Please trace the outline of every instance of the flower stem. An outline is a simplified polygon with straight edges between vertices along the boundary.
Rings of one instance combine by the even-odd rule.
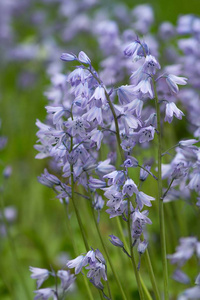
[[[149,272],[150,278],[152,285],[155,297],[156,300],[160,300],[160,297],[156,281],[154,273],[151,262],[149,254],[148,249],[146,249],[145,254],[146,261],[148,270]]]
[[[156,88],[156,84],[154,78],[152,78],[153,86],[154,88],[155,102],[157,117],[157,126],[158,146],[157,158],[158,160],[158,192],[159,210],[159,214],[160,232],[161,246],[162,258],[162,262],[164,278],[164,299],[167,300],[169,299],[168,288],[168,271],[167,267],[166,250],[165,226],[164,213],[163,201],[162,196],[162,180],[161,159],[162,155],[161,148],[162,150],[161,143],[161,128],[160,113],[160,109],[158,101],[158,97]]]
[[[100,231],[99,226],[97,222],[97,221],[94,210],[91,204],[91,209],[93,217],[95,224],[96,229],[100,240],[105,253],[109,263],[110,267],[115,278],[117,284],[121,292],[122,298],[125,300],[127,300],[127,298],[124,292],[120,282],[114,268],[109,256],[109,254],[106,247]],[[92,199],[90,194],[91,203],[92,203]]]
[[[132,242],[131,230],[130,217],[130,199],[128,199],[128,223],[127,221],[128,227],[129,239],[130,247],[131,259],[135,275],[138,287],[138,289],[140,297],[141,300],[145,300],[144,295],[142,288],[141,282],[138,270],[137,269],[137,268],[134,256]]]
[[[75,242],[73,238],[73,235],[71,226],[69,218],[67,211],[67,204],[64,200],[65,212],[66,210],[66,217],[67,227],[70,237],[71,242],[72,240],[73,249],[76,256],[78,256],[79,255],[77,249]],[[84,275],[83,277],[84,281],[88,294],[88,296],[90,300],[94,300],[94,298],[91,291],[90,286],[89,286],[87,278]]]
[[[106,90],[104,86],[105,95],[107,100],[113,116],[114,120],[116,133],[118,148],[119,148],[119,151],[123,162],[124,158],[124,154],[123,151],[121,147],[121,141],[119,129],[117,118],[113,105],[110,99],[109,95]],[[102,83],[101,80],[97,77],[91,69],[88,69],[88,70],[101,86]]]
[[[71,177],[71,197],[73,205],[77,219],[81,233],[84,243],[86,251],[88,252],[89,251],[89,247],[86,236],[84,230],[80,215],[74,198],[74,181],[73,168],[73,164],[70,165]],[[71,137],[71,150],[73,147],[73,137]]]

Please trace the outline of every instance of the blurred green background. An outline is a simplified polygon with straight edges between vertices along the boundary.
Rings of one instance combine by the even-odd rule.
[[[13,242],[11,246],[6,236],[1,236],[0,249],[0,299],[5,300],[28,299],[20,280],[24,280],[29,294],[29,299],[33,299],[33,292],[36,288],[35,281],[30,278],[29,266],[48,268],[52,267],[60,268],[64,265],[59,260],[59,255],[63,254],[73,259],[74,255],[71,245],[71,238],[68,234],[65,213],[63,207],[55,197],[54,192],[37,182],[37,178],[43,171],[44,167],[48,166],[48,160],[38,160],[34,158],[37,152],[33,147],[37,140],[36,135],[37,129],[35,125],[36,119],[44,120],[46,113],[44,106],[48,103],[44,95],[43,95],[50,83],[46,70],[48,62],[45,58],[45,51],[41,46],[40,58],[24,61],[17,61],[13,58],[1,61],[0,117],[2,121],[1,134],[8,137],[7,147],[1,151],[1,174],[6,165],[12,166],[12,174],[10,178],[5,180],[1,175],[1,184],[4,188],[1,195],[5,206],[15,206],[17,210],[17,219],[9,227]],[[10,45],[15,47],[19,42],[27,43],[31,41],[41,44],[45,31],[41,34],[40,29],[33,26],[28,21],[35,9],[40,10],[47,14],[45,27],[51,26],[51,22],[56,23],[59,16],[55,9],[59,3],[43,3],[39,1],[28,1],[27,8],[17,14],[13,14],[11,22],[14,34],[14,43]],[[175,25],[178,15],[190,13],[200,14],[199,0],[183,1],[160,1],[152,0],[149,4],[153,7],[155,14],[155,30],[162,21],[170,21]],[[181,217],[176,215],[176,209],[167,211],[167,216],[172,220],[167,231],[169,243],[168,248],[168,254],[173,252],[180,236],[188,234],[188,228],[194,226],[193,221],[194,214],[192,208],[185,207],[183,203],[170,203],[171,208],[178,208],[181,212]],[[56,37],[63,53],[68,46],[72,49],[75,44],[77,49],[87,51],[93,55],[92,60],[94,60],[98,49],[93,50],[96,41],[86,35],[85,37],[78,36],[66,45]],[[129,261],[125,258],[118,261],[119,250],[108,245],[123,285],[132,284],[133,276],[129,268],[124,276],[124,273]],[[102,214],[101,225],[101,230],[107,238],[105,243],[109,244],[108,235],[115,232],[115,223],[112,219],[108,226],[108,218],[107,214]],[[162,274],[160,255],[157,251],[156,243],[149,247],[153,254],[154,267],[158,274]],[[74,236],[80,253],[84,251],[82,242],[79,236],[79,228],[72,213],[71,217]],[[81,278],[78,279],[79,290],[70,294],[69,299],[87,299],[84,288],[81,284]],[[172,129],[168,126],[166,130],[167,134],[166,142],[176,140],[176,134],[182,130],[177,125],[177,129]],[[158,237],[158,223],[156,219],[150,229],[150,233],[156,241]],[[30,75],[34,80],[23,87],[20,83],[20,77]],[[84,214],[90,218],[84,200],[80,199],[80,207]],[[131,10],[135,5],[148,2],[142,1],[127,1],[127,5]],[[112,1],[108,2],[101,1],[99,5],[111,8],[118,2]],[[91,242],[93,235],[95,239],[95,231],[91,225],[87,230],[88,237]],[[150,195],[154,193],[154,187],[150,178],[146,187]],[[183,287],[178,283],[174,283],[171,279],[170,286],[180,292]],[[175,219],[181,224],[181,228],[177,230]],[[99,241],[96,241],[96,245],[91,246],[101,248]],[[181,219],[187,215],[187,225]],[[149,276],[144,276],[150,288]],[[156,215],[157,209],[156,204],[153,209]],[[4,57],[5,46],[2,50],[2,57]],[[136,299],[133,293],[129,299]],[[186,136],[190,135],[185,131]],[[59,60],[59,55],[55,59]]]

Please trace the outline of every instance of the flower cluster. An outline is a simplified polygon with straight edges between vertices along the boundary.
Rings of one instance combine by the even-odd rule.
[[[70,268],[75,268],[75,274],[77,274],[81,272],[83,267],[88,270],[87,277],[90,278],[90,281],[94,286],[103,291],[104,287],[101,281],[102,278],[105,281],[107,281],[107,269],[105,260],[103,256],[100,251],[97,248],[95,251],[93,250],[88,251],[85,255],[81,255],[74,259],[67,262],[67,267]]]
[[[59,295],[65,295],[70,286],[73,284],[76,278],[73,274],[70,274],[70,272],[65,270],[59,270],[56,274],[54,271],[50,271],[46,269],[37,268],[33,267],[30,267],[31,274],[31,278],[36,279],[37,281],[37,290],[35,291],[36,295],[33,300],[41,299],[46,300],[50,298],[51,297],[55,297],[55,299],[58,299]],[[50,277],[48,276],[53,276],[54,278],[58,278],[57,277],[61,280],[61,284],[59,290],[57,284],[55,288],[44,288],[40,289],[40,288],[44,281],[45,281]]]

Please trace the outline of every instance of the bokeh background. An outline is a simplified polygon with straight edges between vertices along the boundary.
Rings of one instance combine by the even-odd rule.
[[[11,166],[12,172],[10,177],[1,176],[1,194],[5,207],[15,208],[16,214],[8,225],[13,242],[12,246],[6,236],[2,225],[0,241],[0,299],[4,300],[33,299],[33,292],[36,288],[35,281],[30,278],[29,266],[49,268],[52,266],[56,268],[61,267],[68,257],[73,257],[70,237],[67,232],[65,218],[66,216],[62,206],[50,189],[38,183],[37,178],[48,165],[48,160],[35,160],[37,152],[33,147],[37,140],[36,134],[37,130],[35,123],[37,119],[44,120],[46,114],[45,107],[47,100],[44,94],[50,84],[50,74],[60,68],[65,72],[66,65],[59,61],[62,52],[71,51],[77,53],[82,50],[87,53],[97,69],[101,56],[95,37],[88,29],[88,21],[102,12],[110,18],[117,21],[120,29],[130,26],[123,19],[123,10],[132,10],[137,4],[148,3],[144,1],[112,1],[35,0],[23,0],[19,1],[7,0],[0,2],[0,43],[1,59],[0,63],[1,77],[0,103],[1,135],[8,138],[6,147],[1,151],[0,168],[2,175],[6,166]],[[191,13],[200,15],[199,0],[186,1],[174,0],[162,1],[153,0],[149,3],[155,12],[155,21],[151,32],[156,32],[161,22],[168,21],[175,25],[179,15]],[[172,203],[182,208],[182,216],[168,216],[172,219],[170,232],[174,232],[174,237],[167,237],[172,242],[168,247],[169,253],[173,252],[181,234],[186,236],[188,227],[194,228],[192,209],[184,208],[178,203]],[[190,136],[185,128],[180,128],[177,124],[177,128],[169,129],[167,139],[176,139],[176,135],[181,138]],[[78,280],[79,289],[69,295],[69,299],[87,299],[79,278]],[[157,273],[163,273],[155,244],[153,247],[154,255],[153,259]],[[106,215],[101,222],[101,228],[105,235],[111,234],[110,230],[115,227],[111,222],[108,228]],[[73,230],[80,252],[82,252],[82,242],[79,236],[77,223],[72,221]],[[115,251],[111,248],[113,259],[120,272],[124,273],[124,262],[119,260]],[[173,218],[187,218],[188,222],[186,226],[180,219],[181,229],[174,228]],[[121,277],[124,285],[131,283],[132,274]],[[181,285],[170,281],[172,288],[181,291]],[[82,201],[80,207],[86,216],[90,217]],[[29,296],[25,292],[20,280],[25,281]],[[158,232],[156,221],[151,228],[151,232]],[[95,233],[91,225],[88,235],[95,237]],[[153,186],[149,186],[149,191],[153,190]],[[133,290],[132,299],[135,299]]]

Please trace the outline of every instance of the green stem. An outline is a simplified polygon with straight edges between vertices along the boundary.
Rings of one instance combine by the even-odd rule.
[[[124,160],[124,155],[123,151],[121,147],[121,140],[119,130],[118,122],[116,114],[112,103],[110,99],[109,95],[106,90],[104,86],[105,95],[107,100],[109,104],[109,106],[113,115],[115,125],[117,141],[118,146],[119,150],[122,160],[123,162]],[[101,86],[102,83],[101,80],[97,77],[91,69],[88,69],[88,70]]]
[[[165,198],[168,192],[169,191],[174,180],[174,178],[172,178],[170,183],[167,189],[163,195],[162,198],[162,200]]]
[[[83,226],[79,212],[79,211],[76,204],[74,197],[74,179],[73,170],[73,166],[71,163],[70,167],[71,175],[71,197],[72,201],[76,216],[79,226],[84,243],[86,251],[88,252],[90,250],[85,233],[83,227]],[[71,150],[73,147],[73,137],[71,137]]]
[[[162,180],[161,159],[162,155],[161,150],[161,128],[160,113],[160,109],[158,101],[158,97],[156,88],[156,84],[154,78],[152,78],[153,86],[154,88],[155,102],[157,117],[157,126],[158,146],[158,151],[157,155],[158,163],[158,192],[159,210],[159,214],[160,232],[161,246],[162,258],[162,262],[164,278],[164,294],[165,300],[169,299],[168,288],[168,271],[167,267],[166,250],[165,226],[164,213],[163,201],[162,196]]]
[[[135,275],[138,287],[138,289],[140,297],[141,300],[145,300],[144,295],[142,288],[141,282],[138,270],[137,269],[137,268],[134,256],[132,242],[131,228],[130,219],[130,199],[128,199],[128,223],[127,221],[128,227],[129,239],[130,247],[131,259]]]
[[[126,249],[124,250],[129,249],[127,242],[124,235],[121,223],[119,218],[118,217],[114,218],[116,219],[118,228],[120,234],[120,238],[121,238],[124,244],[125,248]],[[148,296],[148,299],[152,299],[147,289],[141,276],[140,275],[139,273],[139,278],[143,289],[146,295],[147,298]],[[151,265],[150,257],[149,260],[149,261]]]
[[[160,300],[160,297],[156,281],[153,269],[150,258],[149,254],[148,249],[146,249],[145,254],[146,262],[150,277],[150,278],[152,285],[155,297],[156,300]]]
[[[155,179],[158,180],[158,178],[151,172],[144,167],[140,165],[137,166],[139,167],[145,171],[149,174]]]
[[[79,255],[78,252],[75,242],[73,238],[73,235],[71,226],[69,218],[67,211],[67,203],[64,201],[65,210],[66,214],[66,220],[68,232],[70,236],[70,240],[72,241],[72,245],[74,250],[75,256],[78,256]],[[87,291],[88,295],[90,300],[94,300],[94,298],[91,291],[90,286],[89,286],[87,278],[84,275],[83,277],[84,281]]]
[[[26,282],[24,278],[23,273],[19,264],[19,261],[17,253],[15,244],[13,239],[10,233],[9,226],[4,212],[5,208],[3,199],[2,192],[0,197],[1,199],[0,203],[1,207],[1,211],[3,222],[5,227],[8,240],[10,245],[10,249],[13,257],[13,263],[16,269],[18,275],[19,275],[21,282],[22,285],[24,289],[24,293],[26,294],[26,298],[29,299],[31,299],[31,297],[29,293],[29,290],[26,284]]]
[[[109,254],[106,247],[100,231],[99,229],[99,225],[98,225],[96,217],[94,211],[93,207],[91,207],[93,217],[95,224],[96,229],[100,240],[105,253],[109,263],[111,269],[116,281],[119,288],[121,292],[123,300],[127,300],[127,298],[124,292],[120,282],[116,273],[112,264],[112,261],[110,259]],[[92,198],[91,201],[92,203]]]

